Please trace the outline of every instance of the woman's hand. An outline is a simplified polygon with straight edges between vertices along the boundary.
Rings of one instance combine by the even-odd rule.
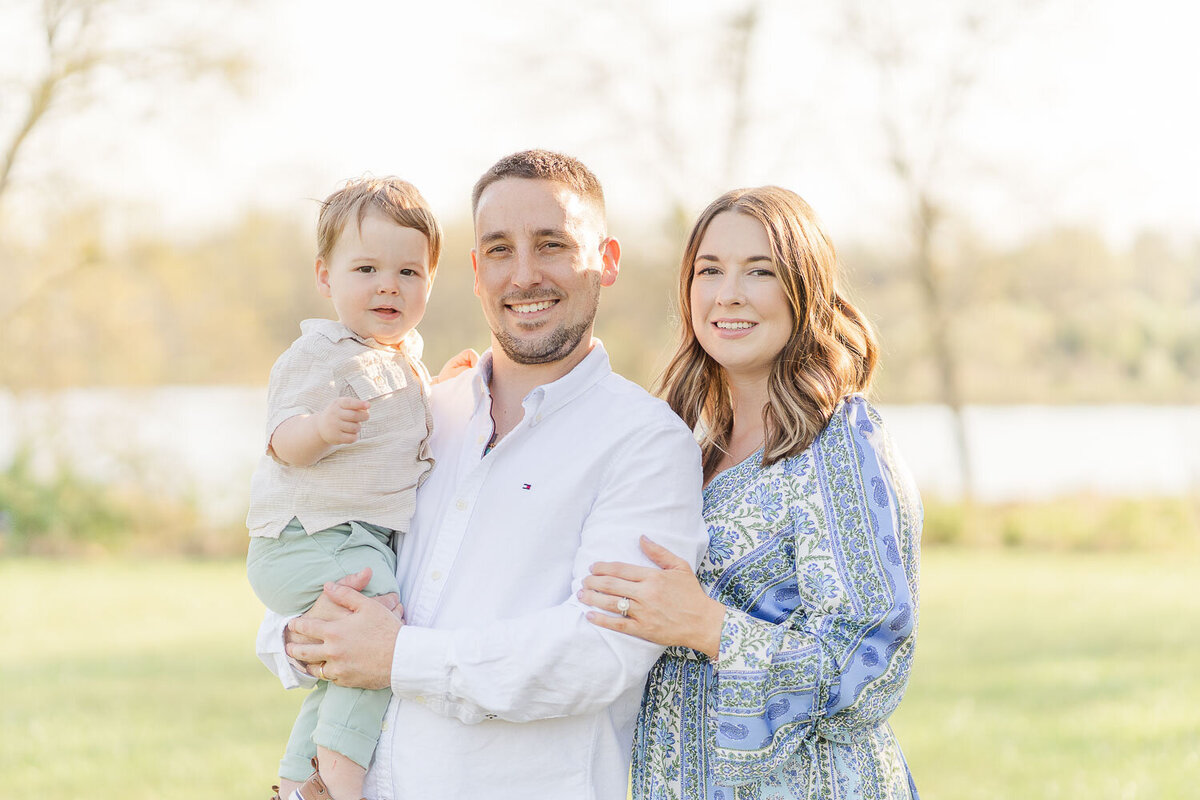
[[[689,563],[644,536],[641,540],[642,550],[660,569],[615,562],[599,562],[591,566],[592,574],[584,579],[578,598],[588,605],[611,612],[617,616],[593,612],[587,614],[588,620],[598,626],[629,634],[666,646],[686,646],[706,654],[714,661],[718,656],[725,609],[721,603],[709,597],[700,585]],[[623,597],[629,601],[625,616],[620,616],[620,602]]]
[[[442,367],[437,376],[433,379],[433,383],[439,383],[449,379],[464,371],[475,367],[479,359],[478,353],[472,349],[468,348],[449,359]]]

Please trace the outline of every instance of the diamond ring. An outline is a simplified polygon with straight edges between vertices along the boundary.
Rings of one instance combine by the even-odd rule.
[[[620,597],[617,602],[616,606],[617,610],[623,617],[627,617],[630,606],[630,600],[626,597]]]

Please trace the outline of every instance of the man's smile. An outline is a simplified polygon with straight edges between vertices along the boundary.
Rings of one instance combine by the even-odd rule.
[[[533,314],[551,308],[559,302],[557,299],[545,299],[531,302],[523,302],[508,304],[509,309],[519,314]]]

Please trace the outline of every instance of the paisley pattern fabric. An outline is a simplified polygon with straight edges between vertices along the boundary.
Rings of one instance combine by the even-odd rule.
[[[727,607],[717,662],[687,648],[669,648],[650,673],[634,739],[632,797],[659,800],[842,800],[917,798],[904,757],[887,721],[902,697],[911,664],[917,620],[919,545],[922,512],[919,497],[874,408],[860,395],[850,395],[839,404],[826,428],[806,452],[762,469],[760,452],[715,477],[704,490],[704,510],[711,546],[698,572],[703,587]]]

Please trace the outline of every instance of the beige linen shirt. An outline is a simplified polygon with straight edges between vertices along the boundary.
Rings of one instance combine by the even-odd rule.
[[[353,520],[407,532],[414,511],[416,490],[434,464],[427,448],[433,422],[428,399],[428,374],[419,359],[420,338],[414,331],[399,350],[359,337],[338,321],[311,319],[301,323],[302,334],[275,363],[270,375],[265,451],[253,475],[247,525],[251,536],[277,538],[294,516],[309,534]],[[276,459],[270,447],[271,436],[281,422],[296,415],[317,413],[343,395],[370,402],[369,419],[363,423],[357,442],[339,446],[312,466],[289,466]]]

